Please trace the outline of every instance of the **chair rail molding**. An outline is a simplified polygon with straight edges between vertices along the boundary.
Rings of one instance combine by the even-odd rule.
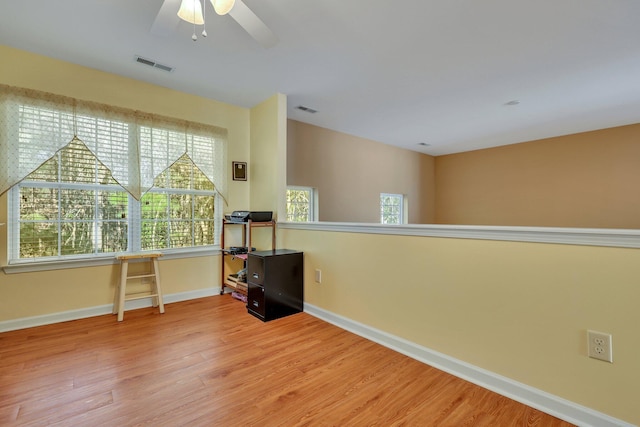
[[[640,248],[640,230],[628,229],[569,228],[551,227],[497,226],[453,225],[418,224],[390,225],[371,223],[314,222],[280,222],[278,227],[282,229],[377,234],[470,239],[544,243],[632,248]]]

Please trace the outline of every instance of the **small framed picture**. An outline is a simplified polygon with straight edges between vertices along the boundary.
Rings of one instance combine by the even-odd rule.
[[[233,168],[233,180],[246,181],[247,179],[247,163],[245,162],[238,162],[234,161],[232,162]]]

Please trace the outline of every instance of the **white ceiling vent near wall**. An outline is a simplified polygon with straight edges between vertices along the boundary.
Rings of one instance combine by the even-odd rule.
[[[140,56],[136,55],[135,57],[135,61],[139,63],[168,72],[172,72],[174,69],[174,67],[169,66],[161,64],[149,59],[144,58]]]

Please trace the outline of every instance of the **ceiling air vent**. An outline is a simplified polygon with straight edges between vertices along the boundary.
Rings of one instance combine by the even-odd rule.
[[[135,61],[142,64],[155,68],[168,72],[172,72],[174,69],[173,67],[161,64],[149,59],[144,58],[139,56],[135,56]]]
[[[317,111],[317,110],[307,107],[301,105],[294,108],[309,113],[313,114],[318,112]]]

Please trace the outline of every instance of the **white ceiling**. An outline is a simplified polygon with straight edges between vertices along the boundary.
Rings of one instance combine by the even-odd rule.
[[[288,95],[288,118],[434,155],[438,155],[640,122],[640,0],[243,0],[277,35],[279,44],[265,50],[229,16],[216,16],[207,0],[207,38],[191,41],[192,25],[181,21],[175,31],[164,38],[150,32],[163,0],[0,0],[0,43],[90,67],[244,107],[252,107],[277,92]],[[136,54],[176,68],[170,74],[133,62]],[[294,108],[300,104],[319,111],[315,114],[304,113]],[[504,105],[511,100],[521,101],[517,106]],[[0,67],[11,66],[0,59]]]

